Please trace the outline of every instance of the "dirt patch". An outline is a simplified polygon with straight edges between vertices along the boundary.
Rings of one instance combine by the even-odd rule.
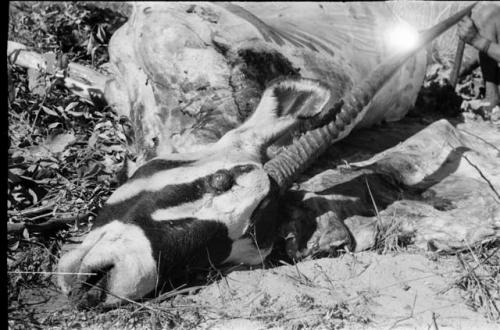
[[[186,295],[178,295],[173,299],[158,303],[132,304],[106,312],[97,310],[83,311],[72,310],[65,297],[52,288],[32,288],[23,291],[20,301],[25,303],[23,313],[19,314],[14,310],[9,311],[10,326],[29,325],[35,328],[114,329],[132,328],[139,329],[164,328],[187,329],[407,329],[497,329],[498,325],[489,320],[479,311],[474,311],[462,286],[465,278],[460,256],[441,256],[408,251],[381,255],[372,251],[345,255],[338,258],[325,258],[267,269],[257,269],[233,272],[197,292]]]
[[[401,253],[389,255],[381,255],[371,252],[355,254],[348,254],[336,259],[325,258],[273,269],[233,272],[224,279],[207,287],[197,295],[189,298],[199,303],[225,311],[220,320],[208,321],[203,325],[215,329],[231,329],[237,324],[249,329],[266,328],[285,329],[296,328],[354,329],[425,328],[454,329],[492,329],[498,326],[467,307],[461,293],[453,284],[461,277],[460,267],[455,257],[442,257],[434,260],[422,254]]]

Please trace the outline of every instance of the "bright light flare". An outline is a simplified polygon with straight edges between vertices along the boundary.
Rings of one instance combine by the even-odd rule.
[[[388,29],[385,34],[385,41],[387,46],[390,50],[390,52],[399,53],[397,52],[407,51],[416,47],[419,41],[419,35],[418,31],[411,26],[402,24],[397,24]]]

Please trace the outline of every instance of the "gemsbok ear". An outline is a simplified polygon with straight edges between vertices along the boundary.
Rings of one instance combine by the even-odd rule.
[[[308,127],[312,127],[323,124],[325,118],[330,117],[329,113],[336,107],[329,87],[325,84],[319,81],[305,78],[281,78],[271,82],[265,90],[259,103],[255,111],[245,123],[237,129],[238,133],[245,139],[251,139],[254,141],[259,141],[260,145],[266,146],[290,131],[299,128],[298,126],[304,125]]]
[[[292,116],[296,118],[308,119],[316,116],[331,104],[331,93],[330,89],[326,84],[316,80],[301,78],[281,78],[271,82],[264,92],[262,99],[263,100],[267,97],[275,97],[278,106],[274,109],[276,117]],[[261,108],[262,100],[255,112],[256,116],[261,116],[260,111],[267,111]]]

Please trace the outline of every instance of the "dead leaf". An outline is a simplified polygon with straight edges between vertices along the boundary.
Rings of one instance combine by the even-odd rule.
[[[48,88],[50,87],[50,80],[47,76],[47,74],[54,74],[56,69],[56,53],[50,52],[43,55],[45,62],[45,67],[43,70],[33,69],[32,68],[28,69],[28,86],[31,92],[41,96],[45,96]]]
[[[24,169],[16,167],[12,168],[9,168],[9,173],[11,173],[18,176],[23,175],[25,171]],[[28,170],[29,172],[29,167]]]
[[[16,240],[13,244],[9,244],[9,251],[14,251],[18,249],[20,242],[20,240]]]
[[[104,146],[104,145],[100,148],[104,151],[108,153],[119,152],[123,152],[124,150],[124,148],[120,145],[116,145]]]
[[[72,102],[68,104],[64,110],[65,111],[69,111],[76,107],[79,103],[80,102]]]
[[[61,152],[65,149],[65,147],[76,140],[75,134],[71,133],[62,133],[64,134],[59,134],[48,138],[45,143],[45,145],[52,153],[56,153]]]
[[[54,74],[56,70],[57,66],[57,57],[55,53],[53,52],[49,52],[44,54],[43,54],[46,64],[46,72],[50,74]]]
[[[107,39],[108,39],[107,34],[103,26],[104,25],[99,25],[97,29],[97,38],[100,44],[105,44]]]
[[[94,147],[98,139],[98,133],[97,135],[95,131],[91,136],[88,141],[88,145],[90,148]]]
[[[81,117],[85,115],[83,112],[80,112],[68,110],[66,112],[74,117]]]
[[[63,151],[68,145],[76,140],[76,136],[72,133],[64,133],[50,136],[44,141],[39,145],[28,148],[30,153],[36,157],[41,158],[46,158],[51,157],[52,154],[59,153]]]
[[[54,110],[51,109],[47,107],[42,105],[41,107],[43,111],[47,114],[52,116],[59,117],[59,113],[58,113]]]
[[[48,87],[48,84],[42,73],[36,69],[29,68],[28,71],[28,87],[31,92],[32,93],[41,96],[45,96],[47,87]]]
[[[48,125],[49,130],[50,129],[53,129],[57,127],[63,125],[59,122],[54,122],[56,123],[52,123]]]
[[[83,175],[84,178],[88,178],[96,176],[104,167],[104,165],[96,162],[94,164],[88,168],[88,169]]]

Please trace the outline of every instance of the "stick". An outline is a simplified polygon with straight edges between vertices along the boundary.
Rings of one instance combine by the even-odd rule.
[[[454,65],[453,69],[450,75],[450,82],[454,90],[456,87],[456,85],[458,81],[458,78],[463,58],[463,55],[465,47],[465,42],[459,38],[458,42]],[[469,16],[470,18],[471,14],[469,11],[468,18]]]
[[[66,228],[76,222],[79,222],[89,217],[90,213],[69,217],[54,218],[40,224],[30,224],[22,222],[18,223],[7,223],[7,233],[12,234],[21,233],[25,229],[31,232],[44,233],[57,231]]]
[[[8,41],[7,57],[9,64],[15,65],[26,68],[29,68],[45,72],[55,77],[62,79],[65,87],[75,94],[81,97],[91,101],[98,99],[104,101],[104,90],[106,82],[108,78],[104,75],[92,69],[82,65],[74,63],[70,63],[65,67],[49,67],[44,55],[38,53],[30,49],[24,45],[13,41]]]
[[[49,202],[47,204],[22,210],[18,212],[14,211],[8,211],[8,215],[11,216],[21,216],[28,217],[31,215],[38,214],[45,211],[51,211],[55,205],[55,202]]]

